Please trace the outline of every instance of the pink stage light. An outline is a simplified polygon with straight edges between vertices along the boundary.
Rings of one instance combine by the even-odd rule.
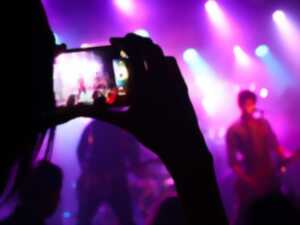
[[[291,58],[296,59],[297,57],[297,62],[300,55],[300,44],[299,46],[300,38],[300,32],[295,25],[285,13],[281,10],[276,10],[273,14],[273,19],[280,34],[283,42],[284,43],[286,48],[289,50],[289,54],[291,55]]]
[[[129,15],[133,14],[135,10],[133,9],[135,9],[133,0],[114,0],[115,5],[123,12],[128,15]]]
[[[280,31],[286,35],[295,35],[297,32],[295,27],[292,23],[287,17],[285,13],[281,10],[276,10],[273,14],[273,20],[277,26]]]
[[[240,46],[236,45],[235,47],[234,45],[233,52],[234,53],[237,63],[238,63],[242,66],[249,66],[251,61],[250,58]]]
[[[283,24],[287,22],[287,19],[285,13],[281,10],[276,10],[273,14],[273,19],[276,23],[281,24]]]
[[[221,127],[218,131],[218,138],[223,139],[225,137],[226,133],[226,129],[223,127]]]
[[[267,98],[269,93],[268,89],[264,88],[261,88],[260,93],[259,93],[261,98]]]
[[[224,24],[225,17],[222,11],[216,1],[212,0],[210,0],[205,3],[205,8],[206,10],[209,14],[213,22],[214,22],[218,25],[222,25],[223,22]]]
[[[223,110],[226,104],[226,99],[230,98],[229,97],[229,96],[226,91],[227,91],[226,85],[223,80],[214,79],[208,80],[210,79],[202,79],[202,83],[201,84],[197,82],[204,96],[201,102],[202,106],[206,113],[209,117],[213,117],[217,115]]]
[[[208,0],[205,4],[205,8],[211,20],[214,24],[220,31],[223,35],[228,36],[230,31],[229,23],[225,15],[220,7],[216,1],[212,0]]]

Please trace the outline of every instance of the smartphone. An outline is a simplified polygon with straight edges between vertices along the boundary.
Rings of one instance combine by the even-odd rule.
[[[67,50],[56,57],[54,63],[54,75],[53,79],[54,83],[54,90],[56,106],[78,105],[79,103],[92,104],[100,99],[103,103],[113,107],[122,107],[128,106],[128,91],[129,81],[131,76],[129,66],[129,58],[123,50],[117,50],[109,46],[104,46],[102,47],[98,47],[75,49]]]

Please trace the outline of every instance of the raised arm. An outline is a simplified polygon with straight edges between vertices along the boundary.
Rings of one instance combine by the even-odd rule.
[[[112,113],[105,109],[91,109],[89,113],[84,112],[83,115],[90,116],[111,122],[125,129],[135,135],[140,142],[157,154],[166,165],[175,181],[178,193],[184,209],[186,213],[189,224],[194,225],[222,224],[227,224],[227,221],[220,196],[215,176],[212,156],[208,150],[201,132],[198,126],[197,119],[189,97],[187,87],[181,74],[175,59],[164,56],[161,49],[150,40],[130,34],[124,38],[112,40],[113,46],[125,50],[128,54],[133,64],[132,71],[134,75],[131,82],[131,106],[128,112]]]

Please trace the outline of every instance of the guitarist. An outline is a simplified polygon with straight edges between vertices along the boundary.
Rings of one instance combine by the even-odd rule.
[[[256,104],[257,98],[255,94],[247,89],[239,93],[238,98],[238,104],[241,111],[241,116],[228,130],[226,136],[226,140],[229,165],[237,176],[237,180],[235,185],[238,201],[237,209],[241,210],[245,209],[248,205],[256,199],[272,191],[275,191],[279,189],[279,182],[276,177],[275,163],[272,157],[272,151],[275,151],[279,155],[281,159],[285,159],[285,151],[279,144],[275,134],[267,120],[263,118],[256,118],[254,115],[256,111]]]

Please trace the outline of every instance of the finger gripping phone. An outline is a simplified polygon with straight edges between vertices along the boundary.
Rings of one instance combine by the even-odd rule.
[[[102,47],[98,47],[75,49],[68,50],[62,53],[55,58],[54,67],[54,75],[53,79],[54,83],[54,90],[56,105],[57,107],[64,106],[76,105],[80,103],[92,104],[100,100],[105,104],[112,107],[122,107],[128,106],[128,93],[129,79],[131,75],[128,57],[124,51],[115,49],[110,46],[104,46]]]

